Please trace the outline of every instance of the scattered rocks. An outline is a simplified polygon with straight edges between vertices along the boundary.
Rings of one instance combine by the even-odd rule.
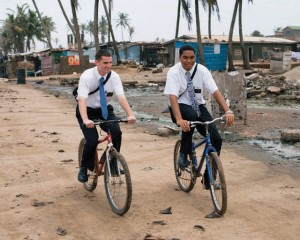
[[[172,214],[171,207],[169,207],[163,210],[159,210],[161,211],[158,213],[163,214]]]
[[[67,231],[63,228],[59,226],[56,231],[57,235],[64,236],[67,234]]]

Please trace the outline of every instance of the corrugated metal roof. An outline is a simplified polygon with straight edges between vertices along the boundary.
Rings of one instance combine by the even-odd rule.
[[[286,27],[282,30],[289,28],[293,30],[300,30],[300,26],[288,26]]]
[[[294,41],[282,38],[274,37],[260,37],[248,36],[244,36],[243,39],[245,43],[253,42],[254,43],[288,43],[286,44],[296,43],[296,41]],[[221,42],[227,42],[228,40],[228,36],[226,35],[214,35],[212,36],[212,40],[213,40]],[[181,37],[178,38],[180,39],[197,39],[197,35],[184,35]],[[240,40],[239,36],[233,36],[233,42],[240,42]],[[208,39],[208,36],[204,35],[203,34],[202,39]]]

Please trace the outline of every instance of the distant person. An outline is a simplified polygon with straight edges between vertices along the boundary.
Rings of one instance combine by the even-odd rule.
[[[110,76],[104,86],[106,97],[106,101],[109,102],[113,94],[115,94],[120,105],[127,114],[128,123],[135,123],[136,119],[125,96],[121,80],[118,74],[111,69],[112,65],[112,58],[110,53],[106,50],[99,50],[95,56],[95,62],[96,66],[83,72],[80,78],[78,88],[78,104],[76,108],[76,116],[86,141],[84,146],[82,160],[78,176],[78,181],[84,182],[88,181],[87,170],[88,167],[91,171],[94,167],[95,151],[96,151],[98,136],[98,132],[92,120],[98,119],[107,120],[112,120],[116,119],[112,105],[107,105],[108,116],[105,116],[106,109],[101,109],[100,94],[99,90],[95,92],[93,91],[99,87],[99,81],[102,81]],[[115,148],[119,153],[121,146],[122,133],[118,123],[114,123],[110,125],[110,130],[112,134],[112,141]],[[107,131],[107,125],[100,125],[102,130]],[[84,123],[86,127],[82,127]],[[94,93],[89,95],[88,94],[94,92]]]
[[[42,75],[41,66],[41,60],[39,56],[35,54],[34,55],[33,61],[34,63],[34,68],[35,76],[40,76]]]
[[[172,119],[177,125],[181,127],[182,131],[181,145],[178,160],[180,168],[184,170],[188,165],[187,155],[192,153],[192,136],[195,129],[189,127],[189,121],[210,121],[213,119],[206,107],[203,95],[204,89],[208,90],[214,97],[218,103],[225,111],[226,123],[228,125],[232,125],[234,121],[234,114],[229,108],[225,101],[209,71],[205,66],[195,63],[195,49],[190,45],[184,45],[179,50],[179,62],[172,67],[168,72],[164,93],[169,96],[172,112]],[[212,140],[212,144],[220,155],[222,143],[222,139],[216,126],[213,123],[209,128]],[[205,127],[199,124],[196,128],[200,134],[205,135]],[[207,180],[207,169],[204,175],[204,182],[207,189],[209,189],[209,183]]]

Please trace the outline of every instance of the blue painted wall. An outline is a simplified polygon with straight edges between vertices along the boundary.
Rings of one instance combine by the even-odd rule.
[[[222,70],[226,70],[227,55],[227,51],[228,47],[227,43],[203,43],[203,48],[205,65],[208,69],[213,71]],[[194,42],[188,42],[176,41],[175,44],[175,48],[177,53],[175,55],[175,59],[178,59],[179,52],[179,48],[184,45],[188,44],[192,46],[196,51],[196,62],[200,64],[200,59],[198,53],[198,43]],[[219,49],[219,53],[215,52]]]

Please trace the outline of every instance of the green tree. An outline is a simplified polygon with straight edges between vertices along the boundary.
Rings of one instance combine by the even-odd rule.
[[[99,32],[101,36],[101,42],[104,43],[105,43],[105,38],[108,34],[108,26],[107,19],[103,16],[102,15],[99,21]]]
[[[71,30],[73,35],[75,36],[75,33],[74,28],[67,15],[61,2],[61,0],[58,0],[59,5],[65,18],[65,20],[66,20],[70,30]]]
[[[251,36],[258,37],[263,37],[264,35],[259,32],[261,31],[255,30],[251,33]]]
[[[118,14],[118,18],[116,20],[116,27],[120,26],[121,30],[122,37],[122,41],[124,42],[123,33],[123,28],[125,29],[130,27],[130,21],[129,17],[127,13],[123,13],[119,12]]]
[[[219,7],[218,4],[217,0],[206,0],[208,5],[208,27],[209,39],[211,39],[211,17],[214,12],[218,13],[217,14],[218,20],[220,21]]]
[[[195,0],[195,8],[196,24],[197,35],[198,51],[200,59],[200,63],[204,65],[205,64],[204,60],[204,56],[202,43],[202,39],[200,26],[200,22],[199,5],[199,0]],[[203,0],[201,0],[201,1],[203,5],[205,1]]]
[[[111,35],[112,36],[114,49],[117,60],[117,64],[120,64],[121,62],[120,58],[119,53],[115,39],[113,30],[110,18],[109,17],[109,13],[106,5],[105,0],[102,0],[102,2],[105,12],[108,23],[109,31]]]
[[[133,40],[132,39],[132,36],[135,32],[135,28],[131,26],[131,27],[128,28],[129,36],[129,41]]]
[[[100,49],[99,40],[99,35],[98,37],[99,29],[98,21],[99,17],[98,19],[99,5],[99,0],[95,0],[94,7],[94,19],[93,30],[94,40],[95,44],[96,52]]]
[[[233,15],[232,17],[229,34],[228,41],[228,71],[234,71],[235,69],[233,62],[233,53],[232,42],[234,27],[237,14],[238,11],[239,13],[239,31],[240,43],[243,61],[243,65],[245,69],[250,69],[250,65],[248,60],[243,39],[242,19],[242,1],[244,0],[236,0],[234,7]],[[251,0],[249,0],[247,1],[253,3],[253,1]]]
[[[181,7],[183,11],[183,17],[184,15],[187,19],[188,25],[188,29],[191,30],[192,18],[192,14],[189,9],[190,9],[191,5],[190,0],[178,0],[177,15],[176,25],[175,38],[178,38],[179,31],[180,19]]]
[[[44,33],[47,39],[48,45],[50,48],[50,50],[54,49],[52,48],[51,39],[49,28],[46,28],[48,27],[44,25],[46,24],[44,24],[46,20],[43,20],[43,19],[35,2],[35,0],[32,0],[34,6],[41,24],[44,31]]]
[[[77,16],[78,0],[70,0],[71,6],[72,11],[73,19],[75,34],[76,41],[78,46],[77,46],[79,58],[80,62],[81,70],[84,71],[85,67],[84,59],[82,50],[81,41],[80,30],[79,28]]]

